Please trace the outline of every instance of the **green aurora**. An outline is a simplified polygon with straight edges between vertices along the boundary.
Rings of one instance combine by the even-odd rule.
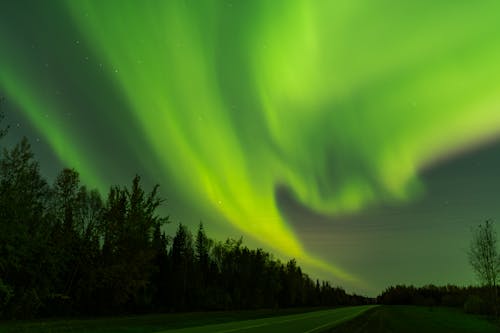
[[[368,207],[408,204],[427,193],[419,174],[440,161],[497,138],[500,133],[500,3],[492,1],[419,1],[414,3],[391,1],[100,1],[68,1],[47,3],[48,8],[37,13],[30,2],[15,9],[52,27],[32,26],[23,30],[55,53],[64,68],[47,75],[40,59],[34,60],[26,43],[20,41],[16,27],[30,22],[0,22],[0,91],[17,106],[43,136],[62,163],[79,169],[85,182],[103,190],[109,185],[102,166],[106,161],[95,160],[88,138],[92,133],[82,133],[77,124],[65,127],[64,112],[80,108],[78,99],[49,96],[42,87],[57,88],[61,79],[72,72],[73,93],[93,91],[93,103],[129,151],[130,160],[142,160],[148,172],[167,184],[188,206],[196,206],[199,211],[219,215],[244,235],[286,257],[294,257],[307,266],[331,274],[336,279],[366,289],[367,277],[354,274],[338,263],[308,250],[277,203],[277,188],[284,188],[303,206],[319,214],[332,217],[359,213]],[[89,81],[93,76],[85,69],[73,70],[74,62],[68,61],[64,70],[65,59],[72,59],[88,53],[91,59],[99,59],[94,66],[102,82]],[[140,140],[126,135],[137,126]],[[116,104],[111,96],[122,98]]]

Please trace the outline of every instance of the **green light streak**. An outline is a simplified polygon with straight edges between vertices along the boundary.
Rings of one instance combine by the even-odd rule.
[[[127,99],[136,120],[164,168],[165,178],[190,201],[208,211],[217,211],[243,232],[285,254],[329,272],[344,280],[355,281],[355,277],[333,264],[324,263],[307,252],[276,206],[275,191],[277,184],[289,187],[303,204],[322,213],[335,214],[359,211],[369,205],[383,202],[396,203],[409,201],[424,190],[418,176],[419,170],[449,154],[496,137],[500,132],[500,64],[500,46],[494,37],[500,34],[497,15],[500,5],[494,2],[477,4],[422,1],[416,4],[358,1],[254,1],[250,2],[180,1],[151,2],[95,1],[64,2],[93,52],[106,59],[106,66],[115,69],[110,79]],[[12,83],[12,73],[0,76],[0,83],[7,86],[32,119],[49,138],[55,150],[63,160],[76,161],[79,150],[68,151],[64,145],[68,133],[55,130],[39,118],[38,112],[45,101],[35,95],[33,87]],[[82,166],[97,182],[96,170],[86,163]]]
[[[15,67],[5,66],[0,73],[0,84],[4,92],[24,111],[38,130],[45,135],[55,153],[72,168],[83,171],[83,176],[87,183],[93,187],[97,187],[103,194],[105,190],[102,179],[95,171],[95,168],[91,167],[92,164],[86,159],[82,145],[77,144],[79,141],[68,131],[64,129],[63,122],[51,111],[62,107],[53,102],[42,97],[37,92],[38,89],[30,85],[29,80],[18,80],[19,73],[14,74],[10,69]],[[0,56],[0,63],[5,64],[8,62]]]

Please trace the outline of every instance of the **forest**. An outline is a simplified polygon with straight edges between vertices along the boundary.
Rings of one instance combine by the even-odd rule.
[[[331,286],[330,282],[314,280],[305,274],[294,259],[283,262],[261,249],[250,249],[243,244],[242,238],[217,241],[207,236],[202,222],[194,234],[184,224],[172,225],[168,218],[158,214],[158,208],[165,203],[158,193],[158,184],[149,191],[144,190],[139,176],[134,177],[130,186],[112,186],[104,199],[97,190],[89,189],[81,183],[78,171],[71,169],[62,169],[52,184],[43,177],[28,140],[24,137],[16,146],[4,149],[0,161],[0,318],[22,318],[56,316],[75,316],[203,310],[218,310],[351,305],[368,303],[369,299],[361,296],[347,294],[343,288]],[[6,135],[6,128],[0,134]]]
[[[64,168],[51,184],[43,177],[28,140],[24,137],[16,146],[4,148],[0,159],[0,319],[44,317],[65,317],[170,312],[302,307],[325,307],[368,304],[372,303],[459,307],[470,313],[497,314],[498,288],[496,283],[489,287],[426,286],[419,287],[400,285],[387,288],[375,299],[348,293],[342,288],[325,281],[315,280],[303,272],[294,258],[284,262],[262,249],[251,249],[244,245],[242,238],[220,241],[209,238],[201,221],[194,233],[183,223],[176,224],[158,213],[159,208],[167,203],[160,197],[158,184],[148,191],[143,188],[140,177],[136,175],[129,186],[112,186],[104,199],[99,191],[87,188],[81,181],[77,170]],[[6,135],[8,128],[0,126],[0,139]]]

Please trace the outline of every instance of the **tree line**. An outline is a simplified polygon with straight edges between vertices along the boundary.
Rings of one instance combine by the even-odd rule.
[[[473,286],[461,287],[453,285],[440,286],[430,285],[420,287],[416,287],[411,285],[399,285],[392,286],[384,290],[377,298],[377,303],[389,305],[412,305],[432,307],[437,306],[454,307],[463,309],[466,313],[495,315],[495,306],[491,301],[492,289],[488,286]]]
[[[37,316],[62,316],[137,313],[168,311],[252,309],[259,308],[353,305],[367,303],[367,298],[347,294],[342,288],[332,286],[329,282],[314,280],[305,274],[294,259],[284,263],[262,249],[251,249],[243,245],[242,239],[213,240],[207,236],[204,226],[201,222],[194,236],[187,226],[179,223],[173,237],[167,235],[169,219],[158,214],[158,209],[164,202],[158,194],[158,185],[148,192],[143,189],[139,176],[134,177],[130,186],[112,186],[104,200],[98,191],[89,189],[81,183],[79,173],[73,169],[63,169],[51,185],[41,174],[28,140],[24,139],[11,149],[4,149],[0,161],[0,318],[23,318]]]

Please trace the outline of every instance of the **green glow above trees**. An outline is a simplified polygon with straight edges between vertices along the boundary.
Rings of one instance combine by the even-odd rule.
[[[418,177],[419,170],[439,159],[497,136],[500,132],[500,45],[495,41],[500,32],[497,15],[500,5],[494,2],[468,3],[423,1],[411,4],[390,2],[344,1],[333,2],[321,1],[172,1],[143,3],[134,1],[65,1],[65,5],[91,51],[105,60],[111,82],[123,95],[153,152],[162,161],[166,180],[207,211],[217,211],[244,233],[286,254],[330,272],[343,280],[357,279],[333,263],[324,263],[307,252],[278,209],[275,197],[276,185],[287,186],[303,204],[319,212],[332,215],[359,211],[371,204],[406,202],[425,190]],[[50,100],[38,95],[27,74],[19,69],[26,61],[12,53],[0,57],[2,63],[13,67],[0,75],[0,83],[45,134],[62,160],[75,163],[85,180],[98,186],[101,181],[98,166],[81,158],[84,144],[70,132],[39,117]]]

